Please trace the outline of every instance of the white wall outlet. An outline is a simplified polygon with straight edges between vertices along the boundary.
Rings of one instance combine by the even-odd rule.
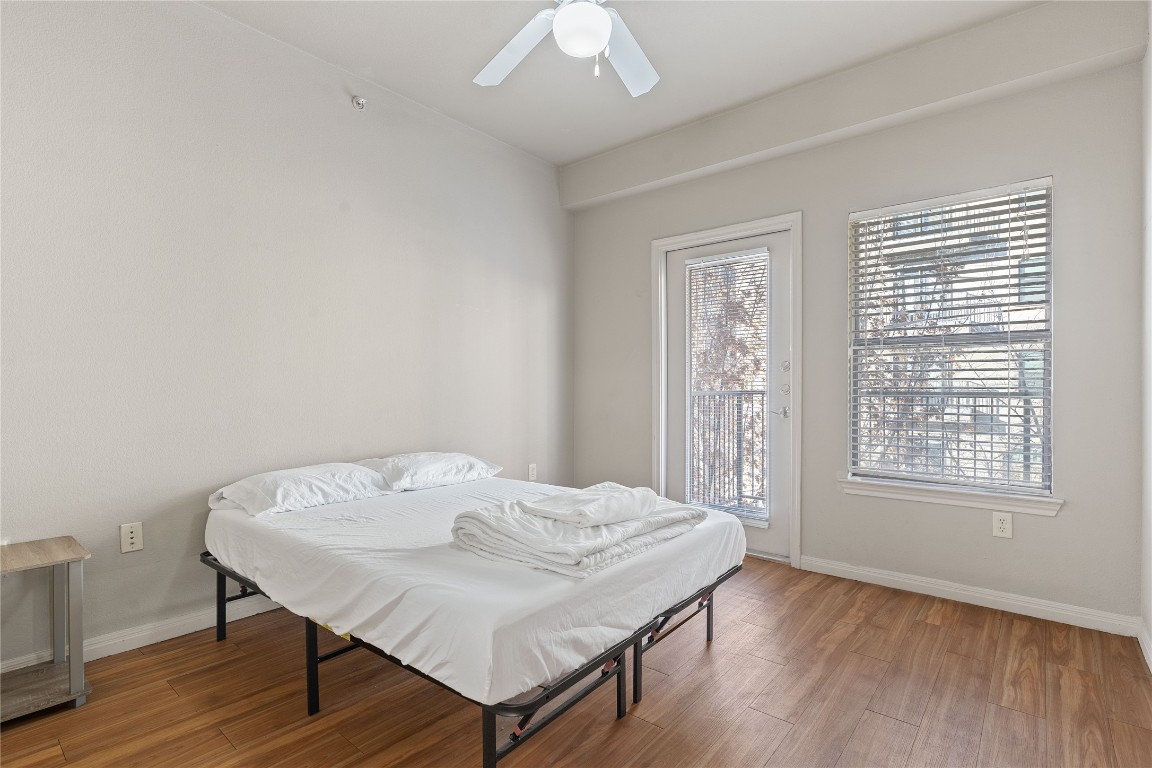
[[[993,537],[1013,538],[1012,525],[1012,514],[1008,512],[997,511],[993,513]]]
[[[125,553],[143,549],[142,522],[136,522],[134,523],[122,524],[120,527],[121,553]]]
[[[537,478],[537,465],[533,463],[528,465],[528,481],[535,481]]]

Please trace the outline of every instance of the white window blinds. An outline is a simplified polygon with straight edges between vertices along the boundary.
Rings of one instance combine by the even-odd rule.
[[[885,211],[854,214],[850,220],[850,307],[851,329],[850,418],[850,472],[852,476],[923,481],[1007,491],[1051,492],[1051,179]]]

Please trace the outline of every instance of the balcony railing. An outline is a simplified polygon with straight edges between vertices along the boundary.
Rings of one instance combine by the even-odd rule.
[[[724,510],[735,514],[763,519],[767,517],[767,428],[766,393],[762,390],[692,391],[689,429],[688,484],[688,502]]]

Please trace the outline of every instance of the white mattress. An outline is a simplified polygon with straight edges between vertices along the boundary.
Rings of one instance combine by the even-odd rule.
[[[508,563],[490,561],[451,544],[451,525],[458,512],[503,501],[538,498],[568,490],[557,486],[494,478],[438,488],[400,493],[253,519],[242,510],[212,510],[205,531],[206,548],[228,567],[256,582],[269,597],[296,614],[327,624],[338,633],[353,634],[480,703],[495,705],[567,673],[625,638],[664,609],[678,603],[743,560],[747,541],[736,517],[716,511],[692,531],[582,580]]]

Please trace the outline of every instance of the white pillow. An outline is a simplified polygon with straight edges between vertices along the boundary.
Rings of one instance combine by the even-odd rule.
[[[424,452],[397,455],[382,459],[367,459],[356,463],[381,473],[392,491],[415,490],[448,485],[488,478],[501,471],[502,467],[463,453]]]
[[[275,471],[254,475],[222,488],[210,496],[209,504],[212,509],[242,509],[254,517],[310,508],[323,505],[381,496],[390,492],[381,475],[371,469],[351,463],[332,463]]]

